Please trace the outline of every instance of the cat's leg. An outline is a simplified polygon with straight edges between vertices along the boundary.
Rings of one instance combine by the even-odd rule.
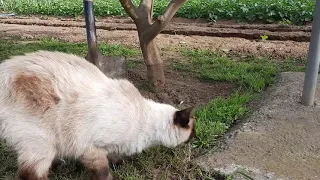
[[[56,153],[55,149],[51,148],[46,147],[48,146],[43,146],[37,145],[39,146],[24,146],[27,148],[23,148],[18,151],[19,176],[19,180],[48,180],[48,175],[52,162],[55,157]]]
[[[111,153],[107,155],[108,160],[111,165],[118,166],[122,165],[124,161],[123,159],[124,158],[119,155],[120,154],[113,153]]]
[[[107,155],[106,151],[101,149],[95,148],[89,148],[80,158],[81,162],[91,171],[92,175],[92,180],[112,180],[113,178],[110,172],[108,158],[107,160]]]

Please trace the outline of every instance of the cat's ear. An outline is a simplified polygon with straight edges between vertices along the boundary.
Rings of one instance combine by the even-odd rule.
[[[190,120],[190,116],[192,111],[194,107],[190,107],[183,110],[177,111],[176,111],[174,115],[174,119],[173,121],[175,125],[185,128],[189,126],[188,125]]]

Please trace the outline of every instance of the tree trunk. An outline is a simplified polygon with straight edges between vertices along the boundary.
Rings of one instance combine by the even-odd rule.
[[[154,39],[168,24],[174,15],[178,10],[187,0],[171,0],[168,5],[164,13],[156,19],[153,19],[153,12],[154,0],[140,0],[140,4],[139,7],[134,6],[131,0],[120,0],[120,2],[128,14],[133,20],[137,27],[139,38],[140,45],[146,66],[147,66],[147,72],[148,80],[159,89],[160,88],[164,88],[165,84],[165,78],[164,73],[163,62],[161,59],[159,51]]]
[[[156,44],[154,39],[147,43],[144,42],[140,36],[139,35],[140,45],[145,63],[147,67],[147,76],[149,81],[155,86],[159,88],[163,88],[165,83],[165,77],[164,73],[163,62],[160,55],[158,46]]]

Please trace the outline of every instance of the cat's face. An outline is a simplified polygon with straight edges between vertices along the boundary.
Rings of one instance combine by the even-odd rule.
[[[176,111],[174,115],[173,123],[176,127],[178,131],[177,136],[179,145],[184,143],[184,144],[189,142],[196,136],[195,125],[195,119],[191,118],[190,116],[193,109],[193,107],[189,107],[191,108],[183,109],[185,110]]]

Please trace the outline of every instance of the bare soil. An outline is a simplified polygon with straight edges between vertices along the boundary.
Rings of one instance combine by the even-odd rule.
[[[133,82],[143,95],[148,98],[155,100],[159,102],[163,102],[168,103],[177,107],[183,108],[198,105],[202,105],[208,102],[212,99],[218,96],[222,97],[226,97],[231,94],[234,87],[234,85],[230,83],[222,82],[202,82],[196,77],[192,74],[188,72],[180,72],[171,70],[170,67],[165,68],[166,86],[164,90],[158,92],[154,90],[149,88],[147,79],[146,78],[146,73],[145,68],[143,64],[139,65],[139,66],[129,70],[127,76],[129,80]]]
[[[307,42],[310,40],[311,30],[311,26],[297,26],[289,25],[267,24],[258,24],[236,23],[232,21],[222,21],[218,23],[212,23],[201,20],[194,20],[179,18],[175,18],[162,32],[162,34],[185,35],[215,36],[218,37],[239,37],[247,39],[259,39],[261,35],[267,34],[269,40],[289,40]],[[5,18],[1,18],[0,22],[10,24],[36,25],[49,26],[74,27],[85,27],[83,18],[72,19],[68,18],[40,17],[9,17]],[[96,21],[96,25],[97,29],[112,30],[137,30],[133,22],[130,18],[112,17],[107,17]]]
[[[258,24],[238,23],[231,21],[223,21],[215,23],[207,22],[203,20],[192,20],[175,18],[162,33],[157,38],[157,44],[163,50],[170,50],[180,47],[185,47],[199,49],[208,49],[214,51],[243,56],[269,56],[277,58],[285,58],[289,57],[300,58],[305,58],[308,51],[308,42],[310,38],[311,30],[311,25],[301,26],[270,24]],[[6,35],[18,35],[23,37],[36,39],[46,37],[52,37],[71,42],[75,42],[86,41],[86,36],[84,19],[80,17],[75,19],[71,18],[39,17],[12,17],[0,18],[0,33]],[[130,18],[107,17],[102,19],[98,19],[96,23],[99,42],[106,42],[127,45],[131,47],[139,47],[137,34],[135,26]],[[261,41],[261,35],[268,35],[267,41]]]

